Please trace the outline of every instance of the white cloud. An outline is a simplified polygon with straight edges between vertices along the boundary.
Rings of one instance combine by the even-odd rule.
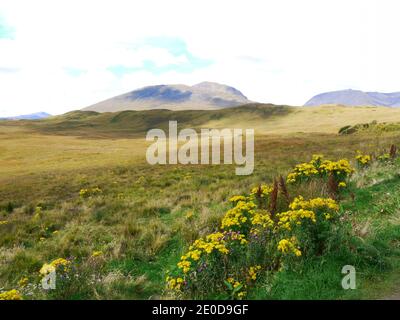
[[[236,87],[254,101],[300,105],[313,95],[320,92],[352,87],[365,90],[400,91],[397,78],[400,73],[400,43],[396,41],[400,23],[397,17],[400,7],[397,0],[333,0],[329,1],[309,0],[285,0],[277,1],[255,0],[238,1],[218,0],[190,1],[184,0],[98,1],[43,1],[3,0],[0,4],[0,17],[13,28],[13,39],[0,39],[0,116],[32,112],[42,110],[55,114],[82,107],[141,86],[162,83],[183,83],[192,84],[205,80],[222,82]],[[188,55],[174,54],[166,48],[146,44],[143,40],[152,37],[170,37],[184,41],[189,52],[196,58],[213,61],[207,67],[195,68],[189,72],[170,69],[157,73],[140,69],[146,59],[154,62],[155,67],[188,64]],[[109,68],[116,65],[139,69],[138,71],[118,76],[110,72]],[[68,73],[69,68],[83,71],[76,74]]]

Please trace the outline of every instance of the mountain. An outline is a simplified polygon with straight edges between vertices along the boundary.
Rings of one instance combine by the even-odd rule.
[[[237,106],[252,102],[238,90],[232,87],[212,82],[203,82],[192,86],[182,85],[161,85],[149,86],[126,93],[98,103],[83,109],[88,111],[107,112],[111,112],[127,110],[143,110],[158,109],[181,110],[206,110],[219,109]]]
[[[377,106],[396,107],[400,107],[400,92],[391,93],[369,92],[365,92],[358,90],[353,90],[349,89],[349,90],[336,91],[324,93],[315,96],[306,102],[304,106],[317,106],[321,105],[334,104],[348,106]]]
[[[51,116],[51,115],[45,112],[39,112],[35,113],[15,116],[10,117],[6,117],[0,118],[0,120],[34,120],[47,118]]]

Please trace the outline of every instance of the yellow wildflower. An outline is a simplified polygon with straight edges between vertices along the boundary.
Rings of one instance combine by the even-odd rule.
[[[308,200],[303,200],[305,199],[301,196],[297,196],[289,206],[292,210],[300,209],[313,210],[324,209],[328,209],[336,212],[340,209],[336,201],[330,198],[316,198]]]
[[[357,155],[355,157],[359,166],[363,167],[368,166],[371,160],[371,156],[369,155],[364,155],[359,151],[357,151]]]
[[[228,200],[231,202],[246,201],[246,197],[245,196],[237,195],[232,197]]]
[[[182,269],[183,272],[186,273],[190,271],[191,262],[186,260],[184,260],[180,261],[177,265],[180,269]]]
[[[296,246],[297,242],[296,238],[292,237],[291,239],[283,239],[279,241],[278,246],[278,250],[285,254],[292,253],[296,256],[298,257],[302,254],[298,247]]]
[[[19,291],[15,289],[11,289],[13,290],[7,291],[0,293],[0,300],[23,300],[23,299]]]
[[[265,211],[258,211],[260,212],[256,212],[251,218],[251,221],[252,225],[258,225],[263,227],[264,228],[272,228],[274,224],[274,223],[269,212]]]
[[[234,208],[228,210],[222,220],[221,229],[230,229],[233,227],[240,228],[240,226],[248,221],[250,216],[254,214],[256,206],[252,201],[247,202],[243,201],[238,201]]]
[[[92,255],[90,256],[93,257],[98,257],[103,255],[103,252],[101,251],[93,251]]]
[[[26,277],[21,278],[18,282],[18,286],[21,287],[25,287],[28,283],[29,279]]]
[[[285,212],[284,212],[277,214],[278,222],[278,226],[284,229],[291,230],[292,225],[295,224],[299,225],[301,224],[301,220],[306,219],[310,220],[314,223],[316,223],[316,217],[314,212],[310,210],[299,209],[297,210],[292,210]]]
[[[167,288],[172,290],[176,290],[179,291],[184,283],[184,279],[180,277],[174,278],[168,276],[166,280],[167,282]]]
[[[49,264],[45,263],[42,267],[39,272],[42,275],[46,275],[57,270],[57,268],[62,267],[64,268],[64,271],[68,271],[69,265],[70,267],[71,262],[63,258],[59,258],[54,260]]]
[[[42,267],[39,272],[42,275],[46,275],[50,273],[55,271],[56,269],[55,267],[50,264],[45,263]]]
[[[238,298],[239,299],[243,299],[246,295],[247,293],[244,291],[242,291],[237,294]]]
[[[264,184],[257,187],[252,188],[251,192],[251,196],[255,196],[256,195],[262,197],[260,198],[264,198],[266,197],[273,191],[273,187],[269,185]]]
[[[384,153],[386,154],[383,154],[377,157],[379,158],[376,158],[380,161],[386,161],[390,159],[391,157],[389,153]]]
[[[249,268],[248,273],[248,274],[250,278],[250,279],[255,281],[257,278],[257,273],[261,270],[261,266],[259,265],[255,266],[253,266]]]

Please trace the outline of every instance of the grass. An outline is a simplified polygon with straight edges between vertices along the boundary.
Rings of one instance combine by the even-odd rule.
[[[80,266],[79,273],[88,278],[79,286],[70,285],[64,293],[56,292],[50,298],[86,299],[145,299],[169,296],[164,290],[166,272],[174,266],[182,253],[193,240],[215,230],[228,207],[227,199],[233,195],[247,193],[250,188],[262,182],[271,182],[276,175],[287,173],[294,164],[309,160],[312,153],[323,153],[329,158],[352,158],[356,149],[371,153],[394,144],[400,145],[400,138],[395,131],[374,135],[368,132],[341,136],[337,134],[340,127],[366,121],[399,121],[400,113],[395,109],[326,107],[305,109],[281,106],[277,107],[259,105],[213,111],[191,111],[186,112],[156,111],[110,113],[76,112],[43,121],[0,122],[0,221],[5,220],[9,223],[0,226],[0,288],[13,289],[22,277],[28,277],[31,282],[37,281],[38,272],[43,263],[59,257],[74,257]],[[287,271],[279,274],[271,287],[270,281],[261,282],[248,297],[256,299],[319,299],[370,298],[391,290],[390,277],[396,272],[398,243],[400,239],[398,204],[400,200],[395,192],[399,187],[398,166],[374,168],[354,177],[355,202],[348,196],[342,207],[353,214],[355,226],[361,230],[369,220],[368,236],[359,241],[366,243],[371,256],[378,251],[382,253],[379,259],[387,262],[387,267],[381,270],[373,263],[365,264],[365,260],[352,262],[360,264],[360,290],[344,292],[339,286],[341,274],[336,271],[352,257],[349,253],[338,253],[306,261],[297,272]],[[168,119],[178,120],[182,127],[255,127],[257,133],[255,143],[255,170],[252,176],[234,176],[235,165],[191,166],[149,166],[145,161],[145,151],[148,144],[144,139],[145,130],[156,127],[164,128]],[[79,196],[80,189],[100,188],[102,192],[85,198]],[[104,254],[96,264],[90,259],[91,253],[100,249]],[[296,190],[316,196],[320,190]],[[34,219],[38,206],[42,207],[40,219]],[[192,220],[184,217],[190,212],[194,214]],[[87,282],[93,275],[97,281]],[[33,298],[49,298],[43,294]],[[376,286],[377,278],[382,285]]]

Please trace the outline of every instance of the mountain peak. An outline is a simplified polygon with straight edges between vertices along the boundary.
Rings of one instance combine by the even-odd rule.
[[[396,107],[400,107],[400,92],[389,93],[371,92],[366,92],[359,90],[349,89],[345,89],[347,90],[342,90],[323,93],[317,95],[312,98],[303,105],[306,106],[315,106],[333,104],[348,106],[375,106]]]
[[[238,90],[233,87],[218,83],[205,81],[191,86],[180,84],[147,86],[98,103],[83,109],[88,110],[102,112],[129,110],[171,109],[172,110],[217,109],[237,106],[252,102]]]
[[[20,115],[16,116],[6,117],[0,118],[0,120],[32,120],[43,119],[51,116],[51,115],[45,112],[36,112],[36,113]]]

